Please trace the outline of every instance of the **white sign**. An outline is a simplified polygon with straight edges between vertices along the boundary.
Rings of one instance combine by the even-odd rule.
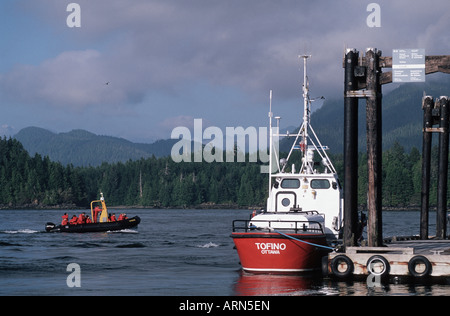
[[[393,49],[393,82],[425,82],[425,49]]]

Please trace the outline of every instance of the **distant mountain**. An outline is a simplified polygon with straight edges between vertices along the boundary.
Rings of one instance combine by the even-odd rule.
[[[178,139],[160,140],[152,144],[133,143],[122,138],[107,136],[100,136],[81,129],[65,133],[54,133],[46,129],[35,127],[29,127],[21,130],[13,137],[21,142],[26,150],[32,155],[38,153],[44,156],[49,156],[51,160],[76,166],[97,166],[104,162],[110,163],[144,158],[169,156],[173,146]],[[421,150],[422,142],[422,127],[423,121],[422,98],[424,94],[436,97],[450,94],[450,76],[436,76],[424,83],[414,83],[404,84],[393,90],[383,95],[383,104],[382,111],[383,149],[389,148],[396,142],[400,143],[408,152],[413,146]],[[320,109],[316,110],[311,117],[311,123],[322,144],[329,146],[331,153],[343,153],[344,103],[344,98],[337,99],[326,100]],[[360,100],[359,111],[359,151],[366,151],[365,145],[366,139],[365,108],[366,100]],[[288,151],[294,138],[280,140],[280,151]],[[433,135],[433,140],[437,142],[437,137]],[[290,128],[291,134],[295,132]]]
[[[134,143],[122,138],[107,136],[100,136],[84,130],[79,129],[64,133],[54,133],[46,129],[35,127],[28,127],[19,131],[14,137],[23,144],[24,147],[32,156],[38,153],[43,156],[48,156],[51,160],[60,162],[66,165],[70,163],[76,166],[98,166],[104,162],[111,163],[122,161],[133,160],[137,160],[143,158],[169,156],[172,146],[179,140],[160,140],[151,144]]]
[[[450,77],[442,75],[429,80],[424,83],[412,83],[404,84],[389,92],[383,94],[382,105],[382,136],[383,150],[389,148],[396,142],[400,143],[408,152],[413,146],[421,150],[422,144],[422,131],[423,121],[422,98],[424,94],[433,96],[435,98],[450,95]],[[320,109],[316,110],[311,116],[311,124],[323,145],[329,146],[331,152],[336,153],[343,153],[344,105],[344,97],[339,99],[326,100]],[[360,98],[359,105],[359,151],[366,151],[366,101]],[[288,150],[293,139],[291,137],[291,141],[286,140],[282,140],[280,144],[280,150]],[[433,141],[438,141],[436,135],[433,135]]]

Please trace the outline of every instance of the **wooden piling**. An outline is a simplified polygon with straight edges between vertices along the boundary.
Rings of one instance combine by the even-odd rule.
[[[376,49],[369,48],[366,52],[365,60],[367,72],[366,83],[367,87],[366,110],[367,153],[368,179],[368,229],[367,234],[369,247],[381,247],[383,242],[382,229],[382,135],[382,119],[381,110],[382,96],[380,80],[381,69],[379,66],[379,59],[381,52]]]
[[[347,49],[343,65],[345,69],[344,120],[344,179],[345,183],[344,196],[344,246],[355,246],[355,236],[358,218],[357,211],[357,174],[358,166],[357,155],[358,151],[357,138],[358,98],[366,98],[368,170],[369,183],[368,200],[368,237],[370,246],[382,245],[382,227],[381,206],[382,200],[381,167],[381,111],[382,85],[392,82],[392,72],[381,73],[381,68],[393,68],[393,57],[384,57],[375,49],[368,49],[359,66],[358,63],[359,53],[354,49]],[[424,119],[422,178],[421,207],[420,238],[428,239],[428,217],[430,182],[431,141],[433,132],[446,131],[442,137],[442,143],[441,151],[448,152],[448,119],[443,119],[447,125],[439,128],[433,128],[434,120],[433,112],[434,104],[431,96],[423,99]],[[437,72],[450,73],[450,55],[443,56],[425,56],[425,74]],[[446,204],[444,207],[447,182],[442,178],[440,198],[441,202],[438,221],[438,235],[445,239],[446,229]],[[446,158],[442,156],[442,167],[439,175],[446,175],[448,170],[444,166]],[[448,100],[446,105],[450,106]]]
[[[392,68],[392,57],[381,57],[381,53],[374,49],[368,49],[358,66],[359,53],[353,48],[346,51],[344,60],[345,76],[344,113],[344,230],[343,234],[344,252],[329,252],[327,266],[322,265],[323,271],[343,278],[352,275],[370,274],[381,277],[386,275],[401,276],[408,276],[416,278],[439,277],[450,277],[450,262],[449,241],[440,239],[446,239],[447,209],[447,176],[448,170],[450,101],[448,97],[441,97],[438,104],[440,109],[439,128],[433,128],[437,123],[433,98],[429,96],[423,97],[422,106],[424,111],[423,128],[423,147],[420,234],[420,239],[428,239],[430,177],[432,132],[439,132],[439,160],[438,203],[436,233],[437,239],[424,241],[415,240],[416,236],[410,239],[403,237],[393,237],[392,240],[414,240],[412,244],[391,245],[387,244],[383,245],[381,204],[382,200],[381,173],[381,100],[382,96],[381,85],[392,82],[392,72],[382,73],[380,68]],[[367,140],[369,186],[368,197],[368,239],[369,247],[354,247],[358,219],[357,210],[357,196],[358,144],[357,140],[358,122],[358,98],[366,98]],[[450,73],[450,55],[446,56],[426,56],[425,61],[426,74],[437,72]]]
[[[447,187],[448,165],[449,141],[449,136],[448,132],[449,124],[449,110],[448,97],[444,96],[439,98],[440,116],[439,148],[438,177],[437,207],[436,230],[436,238],[441,239],[446,239],[447,214]]]
[[[357,193],[358,185],[357,181],[358,159],[358,98],[351,96],[351,92],[358,89],[358,83],[355,76],[355,70],[358,62],[359,52],[354,49],[347,49],[345,57],[345,64],[344,111],[344,180],[345,184],[344,191],[344,226],[343,241],[344,247],[356,246],[356,234],[358,217],[357,210]]]
[[[431,156],[432,134],[431,129],[433,125],[432,110],[434,107],[433,97],[429,96],[425,96],[422,100],[422,107],[424,112],[423,127],[422,162],[422,178],[421,201],[420,230],[420,238],[424,240],[428,239],[429,231],[428,232],[429,218],[429,198],[430,186],[431,164]]]

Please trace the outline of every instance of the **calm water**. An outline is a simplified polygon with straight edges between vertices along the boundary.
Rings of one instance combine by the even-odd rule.
[[[123,232],[82,234],[44,233],[44,226],[47,221],[59,223],[63,211],[0,211],[0,295],[117,295],[194,296],[267,295],[450,295],[450,285],[392,284],[380,287],[368,288],[365,282],[341,282],[324,279],[317,275],[293,276],[274,276],[245,274],[241,272],[238,257],[230,237],[232,219],[248,219],[249,210],[160,210],[140,209],[126,211],[129,216],[139,215],[142,221],[137,230],[128,230]],[[384,212],[383,217],[385,223],[384,236],[418,234],[419,212]],[[69,287],[66,282],[72,271],[66,271],[69,263],[77,263],[80,268],[81,287]],[[432,214],[430,232],[434,231]]]

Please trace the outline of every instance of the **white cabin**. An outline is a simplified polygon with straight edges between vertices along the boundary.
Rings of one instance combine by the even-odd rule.
[[[293,174],[279,173],[273,175],[275,179],[269,196],[267,200],[267,204],[266,213],[276,213],[295,214],[301,212],[309,212],[316,211],[324,217],[325,233],[328,235],[334,235],[334,238],[338,238],[339,230],[342,225],[343,204],[342,193],[337,176],[331,173],[325,174]]]

